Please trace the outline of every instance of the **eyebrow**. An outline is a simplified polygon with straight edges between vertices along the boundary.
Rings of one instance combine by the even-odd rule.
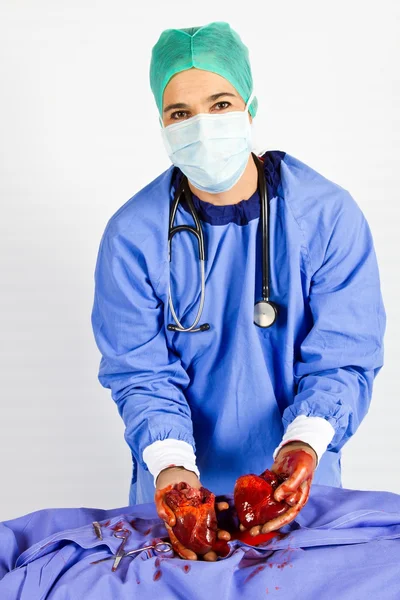
[[[235,94],[227,92],[221,92],[212,95],[205,99],[208,103],[214,101],[223,96],[237,97]],[[187,104],[183,103],[173,103],[175,104],[170,104],[162,111],[165,113],[173,109],[189,108],[191,107]]]

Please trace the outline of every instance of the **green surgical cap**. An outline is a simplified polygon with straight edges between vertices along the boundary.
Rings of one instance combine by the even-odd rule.
[[[193,67],[216,73],[228,80],[235,88],[246,103],[253,89],[253,82],[249,60],[249,53],[238,34],[226,22],[218,21],[204,26],[180,29],[168,29],[163,31],[153,48],[150,67],[150,84],[161,117],[164,90],[171,77],[175,74]],[[258,105],[257,98],[254,97],[249,107],[249,111],[253,118],[256,114]]]

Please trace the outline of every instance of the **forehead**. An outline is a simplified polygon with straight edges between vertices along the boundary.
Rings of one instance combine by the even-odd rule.
[[[172,77],[165,88],[163,96],[163,105],[176,100],[189,101],[195,99],[201,99],[214,93],[221,92],[229,92],[238,95],[238,92],[230,82],[219,74],[213,72],[194,68],[179,72]]]

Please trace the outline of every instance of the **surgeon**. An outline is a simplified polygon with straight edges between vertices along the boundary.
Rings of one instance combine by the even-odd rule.
[[[93,333],[102,356],[98,380],[110,391],[125,425],[125,438],[132,454],[133,468],[129,499],[131,505],[155,500],[160,515],[168,522],[162,491],[181,480],[195,487],[204,486],[216,494],[231,493],[238,476],[248,473],[258,474],[268,468],[285,475],[287,481],[275,490],[275,500],[285,500],[288,508],[284,516],[255,529],[252,534],[273,530],[292,520],[307,501],[311,482],[341,487],[341,450],[360,425],[370,406],[374,379],[383,365],[383,342],[386,318],[374,245],[367,219],[349,192],[285,151],[266,151],[258,155],[253,151],[253,122],[258,110],[247,47],[227,22],[213,22],[202,27],[163,30],[151,53],[150,83],[158,111],[161,136],[172,165],[127,201],[110,217],[101,240],[95,272],[95,294],[92,315]],[[173,235],[169,255],[170,209],[180,194],[172,226],[189,225],[196,233],[181,230]],[[262,216],[262,178],[268,195],[268,231],[264,230]],[[268,297],[264,288],[265,239],[269,250]],[[200,259],[199,229],[204,241],[204,263]]]

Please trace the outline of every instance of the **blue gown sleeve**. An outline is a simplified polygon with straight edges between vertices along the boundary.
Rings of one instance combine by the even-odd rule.
[[[318,232],[310,246],[315,251],[308,254],[312,274],[308,298],[313,324],[301,344],[294,362],[295,396],[293,404],[286,408],[283,415],[284,430],[299,415],[322,417],[330,422],[336,432],[327,449],[338,451],[355,432],[370,407],[374,379],[382,367],[384,355],[383,340],[386,324],[386,315],[380,288],[380,277],[371,232],[365,216],[353,198],[346,190],[342,189],[339,195],[340,201],[321,214],[317,227]],[[322,263],[316,264],[319,256],[324,256]]]
[[[160,267],[156,260],[152,260],[151,235],[134,243],[131,236],[120,232],[111,232],[111,227],[107,227],[101,240],[95,270],[95,290],[92,314],[92,325],[96,343],[102,355],[98,378],[103,387],[111,389],[111,394],[125,425],[125,438],[135,459],[143,469],[148,470],[143,458],[143,450],[153,442],[170,438],[185,441],[195,447],[190,409],[184,394],[189,378],[179,359],[167,346],[165,333],[163,304],[156,293]]]

